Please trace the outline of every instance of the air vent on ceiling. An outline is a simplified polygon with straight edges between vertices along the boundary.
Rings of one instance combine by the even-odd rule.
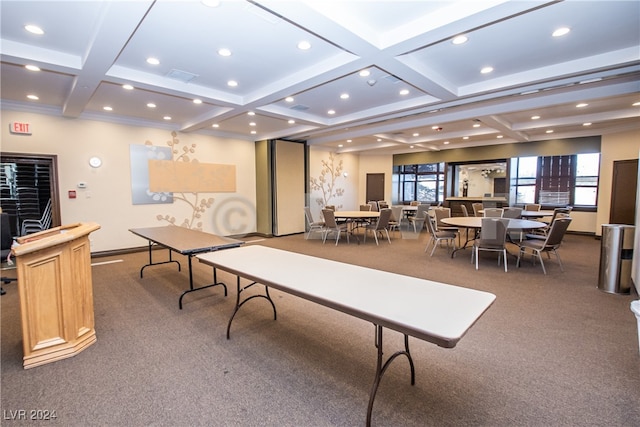
[[[171,71],[167,73],[166,77],[181,81],[185,83],[188,83],[195,78],[199,76],[198,75],[184,71],[173,69]]]
[[[300,111],[304,111],[309,109],[311,107],[309,107],[305,105],[300,104],[290,107],[293,110]]]
[[[393,75],[388,75],[383,78],[393,83],[397,83],[401,81],[402,80]]]

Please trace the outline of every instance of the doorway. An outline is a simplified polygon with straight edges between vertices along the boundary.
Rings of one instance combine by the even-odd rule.
[[[379,201],[384,200],[385,174],[383,173],[366,173],[366,202],[371,201]]]
[[[636,195],[638,175],[638,159],[629,160],[613,161],[613,175],[612,192],[609,223],[613,224],[626,224],[631,225],[635,224]]]
[[[14,153],[2,153],[0,160],[0,206],[3,212],[9,215],[11,231],[12,236],[20,236],[22,231],[22,222],[27,219],[34,220],[41,220],[48,204],[50,204],[51,219],[49,227],[55,227],[60,225],[60,204],[58,188],[57,155],[41,155]]]

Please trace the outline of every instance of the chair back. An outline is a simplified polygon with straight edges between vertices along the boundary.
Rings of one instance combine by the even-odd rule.
[[[335,205],[326,205],[324,208],[324,209],[329,210],[335,211],[336,209]]]
[[[486,217],[499,218],[503,217],[504,210],[501,208],[484,208],[483,212],[483,216]]]
[[[472,206],[475,218],[476,217],[482,217],[482,215],[479,211],[483,209],[483,204],[481,203],[473,203]]]
[[[462,204],[460,206],[464,217],[469,217],[469,213],[467,208],[466,205]]]
[[[442,219],[449,218],[451,217],[451,209],[449,208],[440,207],[435,209],[434,208],[434,212],[436,220],[436,228],[439,229],[439,227],[451,227],[441,222]]]
[[[359,208],[360,211],[371,211],[371,205],[367,204],[363,204],[365,205],[360,205]]]
[[[545,249],[554,249],[558,247],[561,243],[568,228],[572,220],[569,216],[565,218],[556,218],[551,225],[544,244]]]
[[[392,210],[388,208],[384,209],[380,209],[380,215],[377,222],[375,229],[376,231],[386,229],[388,228],[390,219],[391,218]]]
[[[420,204],[418,205],[417,206],[417,210],[414,219],[419,220],[423,219],[429,215],[427,213],[430,207],[428,204]]]
[[[551,220],[549,224],[553,223],[554,220],[559,217],[567,217],[569,216],[572,209],[570,208],[555,208]]]
[[[509,208],[504,208],[504,211],[502,217],[505,218],[510,218],[517,219],[521,217],[522,211],[524,209],[517,207],[507,207]]]
[[[428,229],[428,232],[434,236],[436,235],[437,229],[436,231],[435,219],[429,215],[427,215],[425,219]]]
[[[368,203],[371,207],[370,211],[379,211],[378,205],[377,202],[373,201],[369,201]]]
[[[391,217],[391,221],[393,221],[396,223],[400,223],[402,219],[403,211],[403,207],[401,206],[393,206],[390,208],[392,213]]]
[[[420,202],[418,201],[411,201],[410,204],[410,206],[419,206],[420,204]]]
[[[527,211],[538,211],[541,209],[541,205],[539,204],[526,204],[524,210]]]
[[[314,222],[313,217],[311,212],[310,207],[304,207],[305,218],[306,218],[307,223],[309,226],[313,224]]]
[[[479,242],[479,247],[504,247],[506,240],[509,219],[491,217],[481,218],[481,226]]]
[[[11,247],[13,243],[13,240],[11,232],[10,221],[9,214],[5,213],[0,213],[0,248],[2,260],[4,261],[11,251]]]
[[[335,215],[333,210],[329,209],[323,209],[322,211],[326,227],[330,228],[335,229],[338,227],[335,219]]]
[[[389,208],[389,204],[385,201],[377,201],[379,210]]]

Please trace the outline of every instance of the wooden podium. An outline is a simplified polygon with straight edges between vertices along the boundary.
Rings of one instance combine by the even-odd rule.
[[[20,302],[24,352],[23,365],[26,369],[74,356],[96,341],[94,325],[94,315],[89,234],[101,227],[95,223],[79,223],[53,228],[18,238],[13,250],[17,263],[17,273]]]

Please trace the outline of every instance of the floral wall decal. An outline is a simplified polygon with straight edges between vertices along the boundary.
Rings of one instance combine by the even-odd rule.
[[[337,179],[343,174],[343,163],[342,159],[338,160],[333,152],[330,152],[328,160],[321,160],[322,168],[320,174],[317,178],[313,177],[310,178],[310,189],[315,192],[319,192],[321,195],[315,198],[316,203],[322,207],[329,205],[335,205],[337,209],[342,207],[341,201],[333,201],[334,197],[338,198],[343,196],[345,190],[337,185]]]

